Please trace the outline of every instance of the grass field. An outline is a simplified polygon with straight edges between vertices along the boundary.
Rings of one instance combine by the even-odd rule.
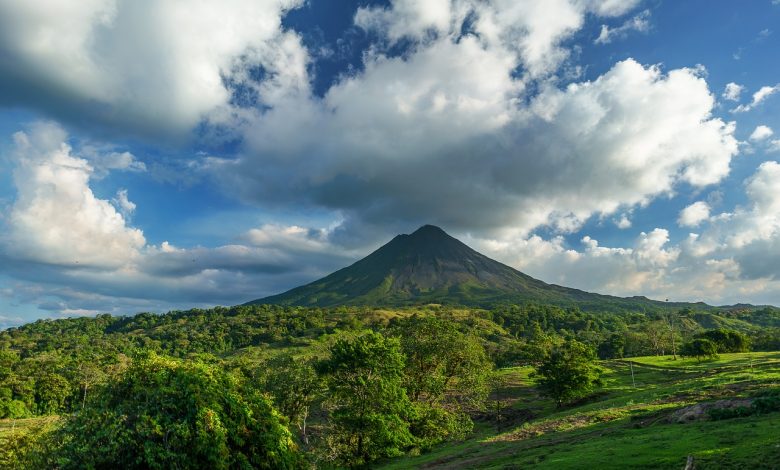
[[[742,354],[723,354],[717,360],[700,362],[693,359],[673,359],[669,356],[633,358],[623,361],[605,361],[604,387],[587,402],[557,410],[551,400],[539,397],[529,376],[531,368],[513,368],[500,371],[504,386],[495,397],[505,407],[503,424],[495,419],[481,422],[471,439],[441,446],[421,455],[384,462],[383,469],[425,468],[482,468],[493,469],[536,468],[564,469],[587,468],[683,468],[689,455],[694,457],[697,468],[780,468],[780,412],[745,417],[711,421],[706,413],[696,413],[696,403],[735,403],[780,388],[780,353],[746,353]],[[695,419],[679,423],[681,413],[689,412]]]

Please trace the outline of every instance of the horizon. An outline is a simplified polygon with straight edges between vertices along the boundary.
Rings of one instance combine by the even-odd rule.
[[[287,291],[354,263],[397,235],[428,225],[436,226],[480,253],[544,282],[607,295],[723,305],[780,305],[780,65],[777,60],[780,1],[764,0],[739,5],[701,0],[679,3],[650,0],[413,1],[237,0],[220,4],[151,3],[108,0],[52,6],[43,0],[0,3],[0,302],[0,330],[39,319],[110,313],[117,315],[236,304]]]

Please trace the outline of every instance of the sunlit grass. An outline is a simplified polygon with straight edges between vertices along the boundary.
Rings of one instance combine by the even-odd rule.
[[[525,468],[683,468],[688,455],[693,455],[699,468],[780,468],[780,413],[717,421],[706,420],[683,424],[670,422],[669,416],[676,410],[703,401],[749,397],[780,386],[780,352],[723,354],[713,361],[699,361],[689,358],[673,360],[671,356],[630,358],[622,361],[604,361],[604,387],[588,402],[558,410],[550,400],[539,396],[533,385],[530,367],[507,368],[498,372],[505,386],[502,392],[513,399],[513,408],[529,410],[534,417],[526,422],[500,432],[494,427],[483,425],[476,434],[463,442],[446,444],[420,456],[403,458],[385,463],[385,468],[481,468],[502,469]]]

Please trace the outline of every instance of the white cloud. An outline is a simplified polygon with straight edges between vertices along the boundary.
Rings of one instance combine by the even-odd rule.
[[[727,100],[734,101],[739,101],[741,94],[745,89],[745,87],[733,82],[729,82],[726,86],[723,93],[722,92],[722,97]]]
[[[778,261],[775,248],[780,245],[780,163],[768,161],[761,164],[753,175],[746,182],[746,194],[748,201],[746,205],[736,207],[732,212],[719,214],[711,217],[709,227],[695,240],[691,241],[691,246],[696,249],[697,256],[717,256],[736,260],[741,276],[751,279],[769,276],[780,280],[780,272],[775,268],[766,268],[767,263]]]
[[[659,298],[670,293],[668,276],[681,253],[679,247],[669,247],[669,234],[665,229],[657,228],[648,233],[642,232],[630,247],[604,247],[596,240],[588,236],[583,237],[581,241],[582,250],[566,249],[561,237],[546,241],[537,235],[521,241],[510,237],[497,240],[470,239],[472,246],[528,274],[548,282],[607,294],[627,296],[634,295],[647,295]]]
[[[772,95],[780,91],[780,84],[773,86],[763,86],[756,92],[753,95],[751,103],[747,104],[740,105],[730,111],[736,113],[746,112],[751,110],[760,104]]]
[[[624,230],[629,228],[633,225],[631,221],[626,214],[622,214],[624,215],[621,215],[620,219],[616,221],[616,226],[620,229]]]
[[[68,136],[62,128],[50,122],[38,122],[27,131],[15,134],[16,147],[12,157],[16,166],[14,173],[17,196],[3,225],[0,256],[4,274],[17,279],[14,287],[0,295],[34,305],[58,315],[94,314],[103,311],[126,314],[135,311],[221,303],[235,303],[278,292],[291,286],[320,276],[357,258],[359,253],[349,251],[330,242],[332,229],[308,229],[296,226],[266,224],[238,236],[239,243],[208,248],[202,247],[179,248],[166,242],[156,246],[147,244],[142,230],[128,226],[128,218],[137,209],[125,189],[119,189],[111,201],[97,198],[89,185],[95,170],[67,144]]]
[[[473,27],[484,46],[493,49],[503,49],[504,53],[514,55],[518,65],[522,64],[527,76],[536,77],[552,73],[569,55],[568,49],[561,47],[561,43],[582,27],[586,14],[591,14],[601,17],[611,17],[623,15],[638,4],[639,0],[617,2],[613,0],[493,0],[486,2],[471,0],[437,0],[422,2],[407,0],[393,0],[389,8],[375,7],[360,7],[355,16],[355,24],[367,30],[374,30],[384,35],[391,44],[405,37],[424,42],[445,36],[455,39],[461,35],[462,27],[467,20],[473,20]]]
[[[207,170],[245,200],[321,206],[370,225],[374,221],[430,222],[453,228],[494,229],[508,226],[527,231],[544,224],[569,232],[593,214],[610,215],[672,191],[682,181],[700,187],[716,183],[728,174],[731,158],[738,152],[733,125],[710,116],[715,102],[698,70],[678,69],[665,74],[657,67],[644,67],[632,60],[623,61],[594,81],[571,84],[563,90],[547,85],[525,107],[515,97],[523,93],[523,84],[512,77],[513,61],[502,51],[484,47],[477,38],[463,37],[457,43],[445,38],[428,43],[406,58],[376,55],[367,60],[365,72],[346,79],[330,89],[321,103],[298,99],[261,115],[247,130],[248,148],[239,160],[213,161]]]
[[[645,10],[628,20],[618,27],[611,28],[607,25],[602,25],[600,33],[598,37],[594,41],[595,44],[607,44],[618,38],[625,38],[630,32],[635,31],[643,33],[647,33],[650,29],[650,10]]]
[[[772,152],[780,152],[780,139],[775,139],[771,141],[770,142],[767,151]]]
[[[759,141],[764,140],[768,138],[773,135],[772,129],[765,125],[759,125],[753,131],[749,138],[752,141]]]
[[[94,170],[87,161],[71,154],[71,148],[65,143],[66,133],[53,123],[36,123],[28,133],[19,132],[14,135],[16,168],[14,172],[14,180],[18,194],[9,217],[10,232],[7,240],[13,247],[6,251],[14,256],[51,264],[109,267],[122,265],[136,257],[145,243],[143,232],[127,226],[124,218],[108,201],[97,198],[89,187],[89,180]]]
[[[684,208],[679,214],[678,223],[681,227],[696,227],[702,222],[707,220],[710,215],[710,205],[702,201],[698,201]]]
[[[0,5],[0,55],[4,56],[0,71],[0,101],[13,102],[23,96],[33,104],[61,117],[120,126],[144,133],[185,135],[197,123],[228,104],[230,92],[222,81],[243,69],[241,61],[248,60],[269,70],[276,85],[293,85],[287,81],[295,74],[279,52],[296,48],[298,55],[305,54],[297,38],[281,30],[281,18],[284,12],[301,4],[300,0],[228,0],[217,3],[204,0],[91,0],[53,3],[45,0],[1,0]]]
[[[125,189],[121,189],[117,191],[116,196],[111,201],[114,205],[118,209],[125,219],[128,219],[136,209],[136,204],[132,202],[128,199],[128,191]]]

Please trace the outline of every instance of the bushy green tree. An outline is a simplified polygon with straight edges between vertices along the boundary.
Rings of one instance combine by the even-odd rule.
[[[625,343],[625,339],[623,335],[619,333],[613,333],[605,340],[599,344],[598,351],[598,356],[603,359],[607,359],[622,358],[624,354]]]
[[[718,353],[718,349],[717,344],[710,340],[705,338],[696,338],[689,342],[684,344],[681,350],[681,356],[694,357],[700,361],[703,359],[712,359],[717,357]]]
[[[414,402],[413,413],[410,419],[410,428],[417,439],[419,446],[425,448],[448,439],[461,438],[474,428],[468,412],[482,409],[490,389],[490,379],[493,368],[479,339],[472,335],[461,332],[453,321],[431,316],[414,317],[402,320],[396,330],[407,359],[404,371],[404,385],[410,398]]]
[[[35,400],[38,406],[38,412],[41,414],[54,414],[62,411],[65,407],[66,401],[71,395],[71,387],[69,381],[61,375],[56,373],[44,373],[35,379]]]
[[[435,402],[450,401],[454,405],[462,405],[468,408],[480,408],[489,390],[489,379],[493,366],[487,357],[484,348],[477,337],[459,331],[456,323],[441,318],[431,317],[412,317],[402,321],[397,331],[406,360],[404,384],[411,399],[417,401]]]
[[[735,330],[723,329],[716,329],[712,330],[708,330],[697,335],[697,337],[707,339],[715,343],[718,352],[724,353],[747,352],[750,348],[750,342],[747,336]]]
[[[308,442],[306,425],[309,414],[310,408],[322,395],[324,391],[324,383],[313,367],[311,360],[306,358],[296,357],[291,354],[282,354],[263,365],[268,369],[264,378],[264,387],[272,396],[277,409],[293,423],[297,426],[304,441]]]
[[[398,339],[385,337],[379,333],[368,331],[354,338],[345,338],[337,340],[330,349],[331,357],[318,363],[319,371],[326,375],[330,393],[329,403],[332,408],[329,424],[331,428],[328,438],[328,456],[338,464],[349,466],[365,465],[379,458],[399,455],[414,442],[407,419],[411,409],[411,404],[402,385],[404,365],[404,359]]]
[[[555,347],[536,369],[535,373],[538,385],[543,394],[555,400],[558,407],[564,404],[586,396],[600,383],[601,368],[595,364],[595,355],[592,349],[588,346],[575,340],[570,340],[559,346]]]
[[[54,457],[61,468],[252,468],[285,469],[302,467],[302,461],[289,432],[267,398],[242,389],[240,379],[216,367],[193,361],[182,361],[150,354],[136,360],[119,380],[109,384],[88,401],[86,408],[69,419],[58,434],[64,442]]]

